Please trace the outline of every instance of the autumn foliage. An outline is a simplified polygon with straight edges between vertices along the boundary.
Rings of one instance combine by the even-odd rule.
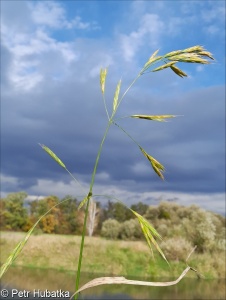
[[[198,251],[202,252],[218,250],[225,250],[225,217],[215,213],[206,211],[197,206],[193,205],[187,207],[181,206],[174,202],[167,201],[160,202],[158,206],[149,206],[143,203],[133,204],[130,208],[137,211],[153,224],[163,238],[161,245],[168,257],[172,259],[182,259],[183,255],[188,252],[194,245],[198,245]],[[44,198],[31,201],[26,200],[27,194],[23,192],[8,194],[5,198],[0,200],[0,222],[1,230],[10,231],[22,231],[27,232],[40,217],[54,205],[59,204],[41,219],[34,233],[74,234],[79,235],[82,231],[82,227],[84,216],[84,210],[78,210],[79,201],[71,196],[67,196],[61,199],[55,196],[48,196]],[[101,236],[108,239],[135,240],[140,240],[144,239],[139,225],[137,220],[128,208],[121,203],[108,201],[108,203],[104,206],[97,202],[93,221],[92,235]],[[87,229],[87,235],[91,235],[90,226],[88,222]]]

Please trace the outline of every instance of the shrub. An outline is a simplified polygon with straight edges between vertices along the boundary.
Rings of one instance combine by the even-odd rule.
[[[154,224],[155,220],[158,218],[159,212],[159,208],[154,206],[149,206],[149,207],[146,212],[144,216],[145,216],[145,218],[149,220]]]
[[[216,241],[216,247],[219,251],[220,250],[226,251],[226,239],[220,239]]]
[[[119,235],[120,229],[120,224],[117,220],[111,219],[107,219],[109,220],[104,221],[102,225],[101,234],[104,237],[110,239],[117,239]]]
[[[134,240],[141,237],[142,236],[142,232],[139,224],[137,219],[131,219],[122,223],[120,227],[120,237],[124,240]]]
[[[196,245],[198,246],[197,250],[201,252],[203,252],[206,250],[211,250],[213,249],[215,245],[216,227],[214,224],[213,219],[213,214],[212,214],[201,209],[194,211],[191,215],[191,219],[184,218],[183,221],[184,228],[187,234],[188,239],[194,244],[192,245]]]
[[[173,237],[161,243],[161,247],[165,254],[167,259],[170,260],[186,261],[186,259],[193,247],[191,243],[185,239],[181,237]]]
[[[163,223],[161,223],[157,226],[157,230],[162,237],[164,237],[168,236],[169,232],[169,226],[168,228],[167,224]]]

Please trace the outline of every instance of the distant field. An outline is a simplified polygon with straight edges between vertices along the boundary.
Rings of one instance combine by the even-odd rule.
[[[171,269],[156,252],[155,257],[155,262],[151,256],[151,253],[145,242],[139,241],[114,241],[108,240],[98,237],[86,237],[82,268],[82,272],[97,273],[104,275],[113,275],[156,278],[159,277],[165,278],[170,277],[177,277],[187,265],[183,262],[177,261],[170,261]],[[13,264],[16,266],[21,266],[33,268],[41,268],[62,270],[69,271],[76,271],[79,253],[80,240],[80,236],[45,234],[31,236],[22,252]],[[208,278],[221,278],[225,277],[225,260],[224,251],[210,255],[206,253],[202,254],[194,253],[189,261],[190,265],[197,269]],[[0,246],[1,256],[1,264],[4,262],[17,243],[23,239],[26,233],[16,232],[1,232]],[[188,277],[194,277],[195,273],[189,272]]]

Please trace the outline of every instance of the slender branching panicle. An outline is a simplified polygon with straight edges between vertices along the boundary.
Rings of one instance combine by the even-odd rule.
[[[165,168],[157,159],[148,154],[138,142],[124,129],[116,122],[115,116],[118,112],[121,103],[128,92],[135,83],[141,76],[151,72],[158,72],[168,68],[172,70],[177,75],[182,78],[188,75],[177,66],[178,63],[186,63],[209,64],[210,60],[214,60],[213,55],[201,46],[197,45],[186,49],[173,51],[161,56],[158,55],[159,50],[156,50],[150,57],[136,77],[122,95],[120,96],[122,81],[119,80],[112,100],[112,114],[110,115],[107,108],[105,96],[105,87],[107,72],[106,68],[100,70],[100,87],[104,102],[104,107],[106,112],[107,120],[106,128],[97,154],[88,191],[84,189],[83,199],[79,205],[78,210],[85,206],[85,214],[83,226],[83,231],[81,239],[80,253],[78,263],[77,274],[75,286],[76,293],[74,295],[76,300],[78,296],[78,292],[92,286],[98,285],[97,283],[89,285],[89,284],[79,289],[80,278],[86,229],[86,224],[89,212],[89,207],[90,201],[94,199],[93,190],[97,169],[105,140],[112,125],[116,126],[131,139],[150,163],[153,170],[161,179],[164,179],[163,173]],[[160,235],[150,223],[143,217],[135,211],[131,210],[138,220],[145,238],[152,253],[152,246],[154,246],[165,261],[168,262],[156,239],[162,239]],[[1,276],[3,275],[22,250],[28,239],[41,219],[57,205],[55,205],[39,219],[26,235],[23,241],[20,242],[10,255],[1,268]],[[106,284],[113,283],[127,284],[144,285],[154,285],[163,286],[175,284],[186,274],[191,267],[187,267],[178,279],[172,283],[163,283],[159,284],[147,283],[136,281],[131,281],[121,277],[116,277],[116,280],[110,279],[102,280],[101,283],[106,282]],[[159,115],[136,114],[130,116],[130,117],[142,120],[149,120],[162,122],[177,117],[176,115],[167,115],[169,114]],[[59,165],[65,169],[74,180],[78,183],[77,179],[67,169],[65,165],[57,155],[45,145],[40,144],[44,151],[48,153]],[[100,195],[108,198],[109,198],[109,195]],[[111,199],[115,199],[113,195]]]

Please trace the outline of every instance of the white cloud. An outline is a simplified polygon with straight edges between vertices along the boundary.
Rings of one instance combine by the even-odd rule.
[[[139,163],[135,163],[131,168],[132,172],[137,175],[139,176],[140,175],[145,175],[149,173],[150,173],[150,166],[147,164],[143,162],[137,162]]]
[[[86,29],[90,28],[90,23],[86,22],[82,22],[81,19],[81,17],[77,16],[71,21],[73,22],[69,23],[67,27],[70,28],[74,27],[80,29]]]
[[[188,206],[194,204],[198,205],[203,208],[209,210],[214,211],[221,214],[225,214],[225,197],[224,193],[204,194],[195,193],[169,192],[170,191],[162,192],[141,192],[141,193],[129,191],[127,188],[119,187],[113,184],[107,184],[106,182],[102,185],[97,183],[95,186],[94,193],[99,195],[100,194],[107,195],[115,197],[120,200],[127,205],[138,203],[140,201],[147,204],[152,205],[156,202],[156,206],[160,201],[164,201],[168,200],[176,202],[180,205]],[[66,195],[71,195],[77,197],[80,201],[85,194],[80,188],[74,181],[70,181],[69,183],[65,183],[61,181],[46,180],[38,180],[38,184],[34,186],[29,189],[29,194],[36,195],[58,195],[59,197],[63,197]],[[107,173],[100,173],[98,179],[104,180],[108,180],[109,176]],[[98,197],[98,201],[105,203],[109,200],[113,200],[113,198],[104,197]],[[88,185],[82,182],[82,186],[88,191]],[[136,184],[136,182],[131,182],[131,184]]]
[[[34,3],[30,4],[30,6],[32,13],[32,17],[35,23],[37,24],[44,25],[56,28],[60,28],[65,26],[66,18],[64,9],[58,3],[54,2],[46,2],[46,0],[43,4],[43,2]]]
[[[31,35],[23,35],[23,39],[19,40],[17,35],[15,35],[15,42],[10,46],[7,39],[4,40],[5,44],[10,48],[11,52],[17,56],[19,58],[27,56],[36,55],[38,55],[45,52],[53,51],[60,52],[64,57],[67,62],[71,62],[72,60],[76,59],[76,55],[71,46],[70,43],[66,42],[59,42],[49,36],[48,35],[45,31],[39,29]]]
[[[132,60],[134,56],[144,43],[147,43],[147,40],[150,46],[155,47],[158,45],[159,39],[164,29],[164,24],[160,19],[158,15],[154,14],[145,14],[141,17],[140,24],[137,30],[133,31],[129,34],[128,35],[124,34],[121,34],[120,37],[121,48],[122,48],[124,58],[127,62]]]
[[[103,68],[109,67],[109,66],[113,64],[113,59],[110,55],[103,53],[101,53],[101,56],[99,60],[98,59],[98,64],[97,64],[90,69],[89,74],[91,78],[94,77],[99,76],[100,72],[100,69]]]
[[[220,28],[218,26],[214,25],[209,25],[211,26],[207,26],[206,30],[208,34],[214,35],[220,31]]]
[[[222,1],[185,1],[181,7],[182,11],[182,13],[186,15],[183,19],[186,20],[186,23],[191,23],[192,17],[197,24],[197,22],[201,22],[204,24],[203,29],[204,34],[209,34],[213,35],[218,34],[224,34],[223,26],[225,25],[225,6]],[[195,16],[199,16],[198,18]]]
[[[45,75],[44,71],[46,68],[46,59],[48,56],[48,74],[52,74],[53,79],[57,73],[66,74],[68,64],[77,60],[79,56],[78,52],[74,50],[73,46],[68,42],[60,42],[52,38],[43,30],[38,30],[29,35],[29,33],[23,34],[14,32],[14,35],[10,35],[10,39],[7,34],[10,29],[3,27],[3,38],[2,36],[3,44],[10,50],[13,59],[12,68],[10,74],[10,79],[15,87],[24,90],[29,90],[35,87],[39,83],[41,82]],[[55,64],[57,60],[59,64]],[[60,63],[62,59],[62,63]]]
[[[40,200],[46,197],[39,195],[28,195],[25,199],[25,201],[32,202],[30,201]]]
[[[184,18],[182,17],[171,17],[167,22],[167,33],[171,36],[175,36],[180,33],[183,29],[183,26],[191,22],[191,18],[189,17]]]
[[[12,103],[17,102],[19,106],[12,109],[18,119],[10,121],[6,128],[10,126],[8,139],[15,135],[19,140],[19,133],[18,128],[23,124],[22,111],[25,110],[30,119],[33,120],[33,115],[41,119],[44,112],[48,124],[40,134],[47,139],[53,139],[58,136],[65,140],[68,149],[73,144],[68,134],[73,131],[73,137],[81,138],[80,131],[85,135],[89,124],[93,126],[91,132],[88,136],[96,137],[102,120],[96,99],[98,95],[92,86],[98,87],[98,76],[101,67],[106,67],[113,64],[108,82],[108,91],[114,91],[112,83],[117,73],[117,81],[121,74],[117,71],[122,68],[122,54],[127,61],[133,60],[133,64],[127,64],[125,71],[132,76],[131,69],[137,67],[137,60],[135,56],[140,59],[143,53],[150,48],[150,53],[158,47],[171,47],[180,48],[181,44],[187,42],[183,32],[186,26],[198,26],[197,17],[193,21],[190,10],[189,15],[177,17],[177,11],[172,11],[167,15],[167,6],[162,4],[161,11],[156,11],[151,4],[146,7],[147,2],[143,1],[143,8],[138,12],[136,18],[132,15],[128,26],[123,26],[128,19],[119,20],[118,25],[122,33],[113,35],[110,31],[108,38],[98,37],[88,37],[76,39],[73,43],[69,41],[62,42],[58,40],[58,36],[51,35],[55,29],[67,29],[72,28],[89,29],[79,16],[67,21],[63,7],[57,2],[50,2],[58,5],[61,9],[52,9],[53,14],[50,25],[46,24],[44,20],[40,21],[35,21],[23,15],[17,16],[17,26],[4,19],[2,23],[2,42],[11,53],[10,57],[13,61],[8,68],[12,84],[23,91],[38,87],[43,98],[35,97],[32,90],[29,99],[38,99],[28,109],[19,92],[15,98],[11,98]],[[96,176],[95,193],[114,194],[127,203],[142,201],[154,197],[174,198],[176,194],[187,204],[199,202],[211,204],[212,196],[208,195],[208,201],[199,197],[191,198],[188,194],[170,193],[138,193],[138,182],[127,180],[122,182],[118,181],[120,188],[114,180],[114,174],[120,174],[114,171],[110,174],[103,172]],[[194,108],[194,103],[187,105],[185,101],[186,93],[180,95],[177,105],[171,106],[168,101],[163,101],[164,97],[168,97],[165,92],[164,85],[171,86],[167,71],[162,73],[161,82],[153,76],[153,80],[143,79],[144,85],[137,89],[142,92],[139,96],[138,109],[142,110],[144,104],[149,106],[150,110],[169,109],[169,113],[178,113],[187,110],[192,119]],[[80,195],[79,189],[73,181],[66,183],[62,181],[46,180],[39,180],[35,186],[28,185],[27,192],[33,195],[41,195],[56,194],[63,197],[68,194]],[[194,169],[198,169],[200,159],[209,148],[208,143],[203,147],[203,143],[193,145],[190,138],[187,144],[183,146],[184,137],[184,133],[179,138],[180,150],[175,151],[175,147],[163,147],[159,150],[174,157],[178,152],[181,164],[178,168],[184,171],[184,160],[198,152],[199,157],[193,161],[198,162]],[[147,146],[151,142],[151,138],[159,142],[162,137],[167,140],[170,135],[167,131],[159,136],[159,129],[150,133],[145,122],[141,124],[146,136]],[[138,178],[151,170],[147,162],[135,164],[127,170]],[[56,122],[58,129],[52,135],[48,127],[55,122],[57,116],[61,117],[57,119],[66,118],[65,122]],[[18,189],[19,184],[16,178],[15,183],[3,183],[7,191]],[[193,123],[199,125],[194,127],[194,138],[200,138],[196,133],[201,126],[200,117]],[[174,44],[171,39],[172,35],[181,33],[181,38],[178,38],[178,46]],[[205,99],[204,104],[211,108],[205,110],[205,115],[211,110],[211,120],[219,120],[218,113],[216,118],[212,116],[212,106],[207,105]],[[222,209],[224,197],[220,194],[213,199],[222,199],[215,202]],[[197,99],[204,99],[193,93],[188,100],[195,99],[195,107],[199,106]],[[48,113],[59,98],[63,98],[62,105],[54,107],[54,112]],[[64,80],[69,79],[64,82],[64,89],[60,90],[61,85],[56,84],[50,80]],[[46,105],[43,111],[42,99],[50,96],[51,100]],[[29,144],[34,142],[29,139],[31,135],[25,130],[23,134],[24,139],[29,140]],[[208,160],[214,163],[217,156],[213,150],[213,156],[209,155]],[[208,120],[204,133],[214,128]],[[87,147],[80,139],[79,144],[86,155]],[[213,25],[209,23],[204,26],[196,27],[201,31]],[[127,109],[136,109],[132,101],[128,102]],[[138,90],[134,89],[130,97],[133,101]],[[216,141],[215,145],[219,146],[218,135],[218,130],[215,130]],[[217,94],[213,92],[212,99],[220,99]],[[159,88],[159,99],[155,98],[155,92]],[[186,84],[191,85],[192,80],[191,75]],[[83,80],[86,84],[89,79],[90,85],[80,84]],[[11,88],[7,90],[9,94],[15,92]],[[93,99],[89,103],[83,100],[87,98]],[[130,187],[136,188],[136,192],[131,192]],[[70,124],[66,131],[64,123]],[[173,81],[172,85],[178,85],[178,81]],[[85,175],[81,179],[85,180],[89,175]],[[181,131],[186,124],[182,122]],[[188,165],[193,168],[189,158]],[[16,140],[13,148],[17,149]],[[118,150],[115,150],[115,155],[118,156]],[[11,16],[7,20],[15,20]],[[145,137],[137,135],[141,140]],[[15,169],[19,162],[15,161]],[[140,5],[136,0],[133,4]],[[184,72],[191,74],[189,69]],[[207,177],[205,184],[210,182]],[[175,158],[175,164],[180,165]],[[27,159],[25,152],[22,156]],[[179,110],[174,112],[173,107]],[[33,164],[36,158],[32,157]],[[7,116],[11,110],[6,111]],[[46,5],[44,1],[39,3]],[[197,71],[202,70],[198,66]],[[117,146],[123,146],[118,142]],[[23,171],[19,176],[23,177]],[[191,190],[194,188],[191,182]],[[154,93],[151,94],[152,86]],[[20,23],[24,25],[19,28]],[[38,131],[35,124],[34,129]],[[201,149],[199,153],[196,148]],[[115,162],[113,167],[117,168]],[[83,96],[82,88],[85,92]],[[173,89],[178,93],[178,89]],[[209,96],[209,91],[205,97]],[[161,93],[165,93],[163,98]],[[214,103],[215,107],[220,107]],[[184,182],[182,186],[187,186]],[[69,123],[70,118],[73,122]],[[167,36],[170,31],[171,35]],[[21,113],[21,118],[18,117]]]
[[[21,89],[25,91],[28,91],[35,87],[35,86],[43,80],[43,76],[39,74],[36,72],[31,73],[27,72],[23,75],[21,71],[21,68],[18,66],[15,66],[12,71],[11,80],[14,85],[17,89]],[[25,72],[26,69],[23,68],[23,72]],[[16,65],[16,63],[14,64]]]
[[[63,80],[70,71],[69,64],[79,59],[80,54],[75,49],[75,44],[67,41],[63,42],[51,37],[51,30],[66,28],[90,29],[98,27],[96,23],[86,23],[82,22],[81,17],[77,16],[71,20],[67,20],[64,6],[56,2],[47,1],[33,3],[27,2],[25,7],[27,16],[31,10],[31,18],[26,19],[26,15],[20,15],[28,21],[26,27],[30,29],[25,31],[24,27],[18,26],[11,26],[8,20],[13,13],[10,5],[5,6],[1,25],[2,41],[3,45],[10,51],[12,59],[12,67],[9,75],[9,79],[13,87],[22,91],[27,91],[33,89],[44,79],[46,75],[54,80]],[[17,23],[21,25],[22,20],[17,16]],[[108,58],[109,65],[111,63]]]
[[[1,183],[6,184],[17,184],[18,182],[18,178],[10,176],[7,176],[2,174],[1,173],[0,178]]]
[[[103,181],[108,180],[110,180],[110,174],[106,172],[101,172],[96,174],[96,179],[99,180]]]
[[[72,179],[69,183],[65,183],[62,181],[58,181],[42,179],[39,179],[36,185],[32,186],[29,190],[29,194],[48,195],[59,195],[59,197],[63,197],[66,195],[75,195],[79,198],[80,197],[81,198],[86,195],[85,194],[83,190],[88,191],[88,185],[83,183],[82,184],[82,185],[84,189],[85,190],[81,189],[80,185],[76,184]]]
[[[41,2],[33,3],[29,5],[32,12],[32,17],[34,22],[38,25],[46,26],[51,28],[58,29],[63,29],[61,28],[70,29],[74,28],[83,30],[86,29],[98,29],[99,27],[96,23],[96,22],[91,23],[89,22],[83,22],[80,16],[75,16],[75,18],[71,20],[67,20],[66,12],[62,5],[56,2],[48,1],[44,1],[46,2]]]
[[[198,72],[202,72],[204,70],[204,66],[202,65],[198,65],[196,68],[197,73]]]
[[[12,176],[8,176],[1,174],[0,175],[0,180],[2,188],[4,186],[5,189],[12,190],[17,189],[19,181],[18,178]],[[7,193],[1,188],[0,194],[1,192],[1,198],[2,198],[6,197],[8,193]]]
[[[164,191],[165,192],[133,192],[128,190],[128,188],[119,187],[116,185],[107,183],[110,177],[108,173],[103,172],[96,175],[97,181],[104,181],[104,185],[96,183],[94,190],[95,194],[109,195],[115,197],[124,203],[129,206],[140,201],[149,205],[158,205],[160,201],[166,201],[168,200],[176,202],[180,205],[189,206],[195,204],[207,210],[213,211],[221,214],[225,214],[225,193],[214,193],[210,194],[200,193],[188,193]],[[28,196],[25,200],[30,201],[42,198],[49,195],[56,195],[61,198],[67,195],[71,195],[77,197],[80,201],[89,189],[88,183],[81,182],[83,189],[72,180],[68,183],[61,181],[48,180],[44,179],[39,179],[37,184],[27,189]],[[10,176],[1,175],[1,182],[4,187],[16,192],[20,191],[18,178]],[[102,203],[105,203],[109,200],[114,200],[113,198],[103,197],[94,198]],[[2,198],[6,197],[8,193],[7,193],[2,190],[1,195]],[[130,184],[135,185],[136,181],[131,181]]]
[[[203,20],[208,23],[217,21],[218,22],[225,21],[225,6],[220,3],[220,2],[218,3],[214,1],[212,6],[211,7],[207,9],[207,8],[201,10],[201,15]]]

